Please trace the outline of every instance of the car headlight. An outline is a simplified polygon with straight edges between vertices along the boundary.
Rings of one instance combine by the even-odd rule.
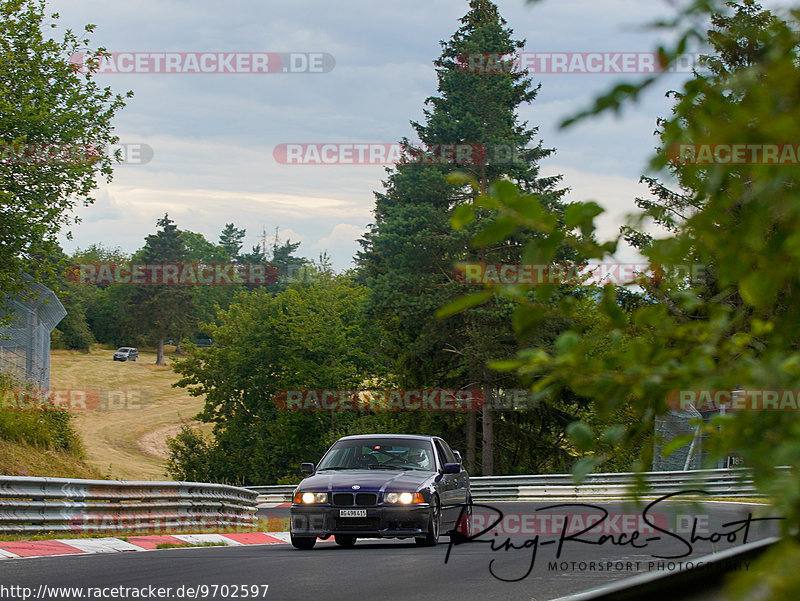
[[[303,504],[328,503],[328,493],[322,492],[295,492],[293,499],[294,503]]]
[[[425,502],[421,492],[389,492],[384,495],[384,501],[387,503],[398,504],[396,503],[402,504],[423,503]]]

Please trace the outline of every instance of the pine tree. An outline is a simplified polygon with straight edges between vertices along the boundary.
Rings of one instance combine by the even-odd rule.
[[[293,256],[301,244],[300,242],[294,243],[287,239],[283,244],[279,244],[277,238],[272,247],[272,258],[271,263],[277,267],[279,275],[285,278],[292,276],[297,269],[308,262],[306,258],[302,257]]]
[[[167,337],[179,340],[189,333],[195,322],[194,292],[191,286],[173,285],[138,285],[131,294],[131,310],[135,314],[137,323],[151,341],[158,343],[156,365],[164,365],[164,343]],[[146,237],[144,247],[134,256],[134,261],[146,264],[175,264],[187,262],[188,254],[182,233],[166,213],[157,223],[161,230]]]
[[[427,99],[423,123],[411,122],[422,145],[416,146],[404,138],[407,160],[388,170],[383,192],[376,193],[375,222],[361,241],[362,249],[357,259],[362,275],[372,289],[368,312],[383,326],[386,349],[396,362],[394,370],[403,385],[494,389],[513,385],[485,367],[488,360],[512,356],[518,347],[510,323],[511,306],[498,299],[448,320],[436,320],[434,311],[469,290],[453,276],[456,263],[468,261],[519,263],[527,237],[512,230],[502,245],[476,250],[469,245],[476,227],[496,218],[488,211],[470,228],[454,232],[449,222],[455,208],[471,202],[476,193],[488,191],[490,182],[506,177],[527,192],[540,193],[546,206],[557,213],[564,212],[559,199],[565,191],[556,188],[561,176],[540,178],[538,162],[553,153],[536,140],[537,129],[517,120],[517,108],[534,100],[539,89],[524,72],[509,70],[510,60],[495,72],[476,72],[464,67],[470,56],[510,56],[525,44],[512,39],[513,33],[490,0],[471,0],[469,12],[461,20],[462,25],[450,40],[442,42],[443,52],[436,62],[439,95]],[[485,158],[478,164],[440,164],[424,160],[424,153],[444,144],[483,149]],[[483,410],[482,473],[494,472],[493,412],[489,406]],[[473,471],[476,465],[474,412],[463,417],[467,468]],[[466,172],[477,180],[477,189],[447,179],[456,171]]]
[[[233,223],[228,223],[221,233],[219,239],[219,244],[228,252],[230,262],[238,260],[239,254],[243,245],[243,240],[246,234],[246,230],[244,229],[236,228]]]

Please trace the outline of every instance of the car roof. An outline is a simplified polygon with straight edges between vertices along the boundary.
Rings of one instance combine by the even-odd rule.
[[[427,435],[405,434],[382,434],[379,433],[375,434],[365,434],[345,436],[338,440],[347,440],[370,439],[377,438],[398,439],[431,440],[438,437]]]

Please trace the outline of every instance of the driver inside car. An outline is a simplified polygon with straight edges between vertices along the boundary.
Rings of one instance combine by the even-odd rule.
[[[430,459],[423,449],[413,449],[409,454],[409,463],[419,469],[430,469],[431,465]]]

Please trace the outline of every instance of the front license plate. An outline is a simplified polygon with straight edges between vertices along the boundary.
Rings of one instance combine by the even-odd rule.
[[[347,510],[341,509],[338,517],[344,518],[363,517],[367,517],[367,513],[366,509],[361,509]]]

